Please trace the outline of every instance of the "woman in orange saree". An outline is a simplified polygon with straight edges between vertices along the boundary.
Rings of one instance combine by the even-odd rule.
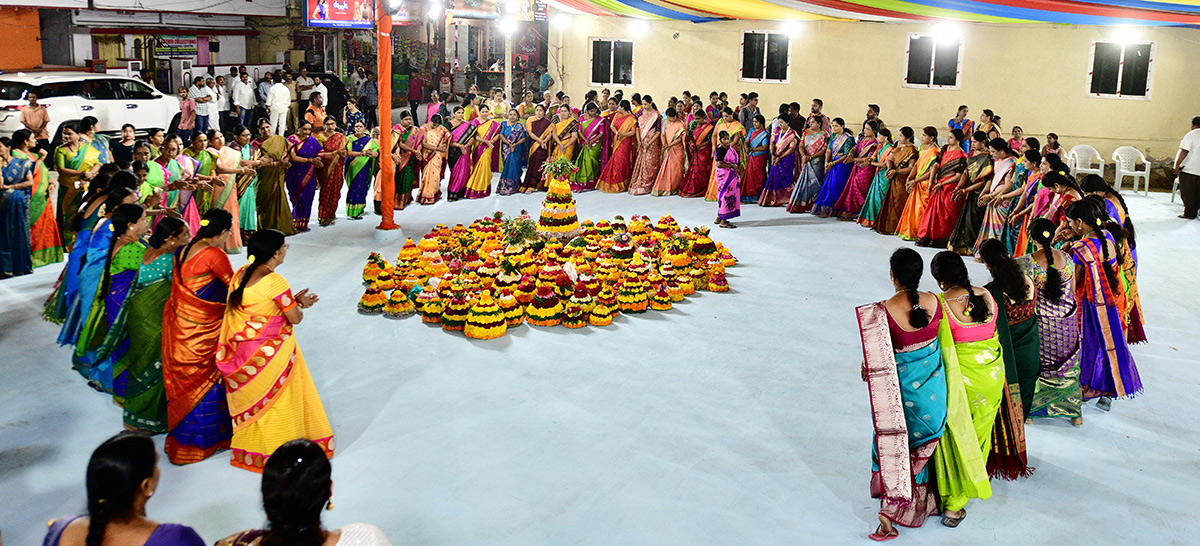
[[[638,117],[639,133],[638,150],[628,191],[632,195],[644,195],[649,193],[657,177],[658,171],[662,161],[662,144],[660,136],[662,132],[662,116],[655,106],[650,96],[644,96],[643,101],[643,107]]]
[[[223,209],[209,209],[195,238],[176,255],[170,294],[163,314],[162,331],[162,366],[167,403],[168,433],[165,450],[171,463],[180,465],[198,462],[229,446],[232,431],[225,390],[216,363],[217,348],[228,287],[232,281],[233,271],[228,258],[220,248],[232,233],[233,217]]]
[[[695,120],[690,124],[689,168],[679,193],[681,197],[703,197],[708,187],[709,174],[712,164],[712,146],[711,137],[713,126],[708,119],[704,109],[697,109],[695,113]]]
[[[627,190],[632,174],[634,162],[634,152],[637,142],[637,136],[638,130],[637,119],[630,111],[630,101],[621,101],[618,113],[613,115],[611,124],[612,130],[612,149],[608,159],[601,168],[601,175],[596,187],[601,191],[607,193],[619,193]]]
[[[963,149],[963,135],[959,129],[950,130],[946,146],[942,148],[936,183],[931,184],[929,201],[918,229],[917,246],[946,248],[957,223],[965,202],[960,191],[969,185],[969,179],[966,173],[967,156]]]
[[[253,169],[241,165],[242,161],[240,152],[226,145],[224,135],[219,131],[210,129],[208,138],[209,146],[208,150],[215,159],[214,180],[214,186],[210,208],[221,208],[229,212],[236,220],[240,215],[237,188],[236,175],[254,173]],[[234,228],[232,234],[225,243],[224,250],[229,253],[237,253],[242,244],[240,229],[240,222],[234,222]]]
[[[727,107],[722,111],[720,120],[716,122],[712,132],[713,148],[718,145],[716,137],[721,131],[729,132],[732,147],[737,149],[739,160],[738,172],[739,176],[744,172],[747,156],[746,149],[746,130],[734,117],[733,110]],[[710,201],[716,201],[719,188],[715,177],[716,171],[714,166],[710,171],[705,200]]]
[[[687,154],[685,149],[687,130],[683,121],[678,118],[677,113],[673,108],[666,111],[667,123],[662,133],[663,149],[663,162],[651,192],[655,197],[677,194],[682,184],[684,175],[687,171]]]
[[[424,165],[420,177],[420,188],[417,199],[418,203],[422,205],[432,205],[441,199],[441,182],[444,175],[446,157],[448,150],[449,132],[441,123],[441,116],[436,113],[425,127],[425,137],[421,142],[421,157]]]
[[[49,175],[49,169],[44,162],[45,158],[44,152],[40,156],[29,143],[36,143],[31,133],[26,137],[22,131],[17,131],[13,137],[11,151],[12,160],[18,162],[26,161],[32,164],[34,185],[30,190],[30,202],[29,217],[32,263],[34,268],[63,261],[64,254],[54,210],[54,184]]]
[[[939,150],[936,144],[937,134],[937,129],[931,126],[926,126],[923,131],[921,138],[921,149],[916,163],[907,182],[909,195],[900,219],[896,234],[903,239],[911,241],[917,239],[920,223],[929,199],[929,190],[931,179],[936,173],[936,167],[939,156]]]
[[[346,150],[346,136],[337,130],[337,121],[332,116],[326,118],[324,122],[324,131],[312,135],[322,144],[323,150],[319,155],[323,164],[318,170],[318,186],[319,190],[318,205],[318,221],[321,226],[333,225],[341,195],[341,190],[345,182],[344,169]]]
[[[286,280],[274,271],[284,262],[287,252],[283,233],[267,229],[256,234],[248,244],[249,263],[234,275],[234,286],[221,327],[216,353],[216,364],[224,379],[233,426],[231,462],[233,466],[261,473],[266,460],[284,443],[301,438],[313,441],[323,449],[326,457],[332,457],[334,448],[333,432],[295,337],[293,327],[303,319],[303,311],[317,302],[318,296],[305,289],[293,295]]]
[[[881,234],[888,235],[895,234],[908,198],[907,181],[913,168],[914,161],[917,157],[916,148],[913,143],[914,133],[911,127],[904,126],[899,130],[899,138],[888,160],[885,176],[889,178],[888,190],[872,229]]]

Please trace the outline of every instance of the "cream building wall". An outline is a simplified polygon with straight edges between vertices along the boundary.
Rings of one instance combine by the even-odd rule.
[[[896,24],[841,22],[784,23],[761,21],[727,21],[699,24],[677,21],[638,21],[624,18],[556,15],[550,31],[549,69],[563,90],[579,102],[590,86],[589,37],[623,38],[634,41],[633,85],[626,92],[650,93],[664,110],[667,99],[686,90],[706,96],[713,90],[728,92],[735,103],[738,93],[758,91],[761,109],[769,120],[782,102],[800,102],[805,110],[812,97],[822,97],[826,115],[846,118],[848,123],[860,123],[870,102],[881,105],[881,117],[890,127],[934,125],[942,131],[959,104],[969,104],[973,119],[986,107],[1000,115],[1006,133],[1015,124],[1043,141],[1046,132],[1057,132],[1066,148],[1083,142],[1097,148],[1111,168],[1111,152],[1120,145],[1136,146],[1158,165],[1161,161],[1173,158],[1180,138],[1188,131],[1191,117],[1200,114],[1197,88],[1200,83],[1200,30],[1185,28],[1151,28],[1119,29],[1104,27],[1033,25],[1028,26],[965,24],[958,26],[964,38],[959,89],[918,89],[902,87],[908,33],[936,31],[933,24]],[[1148,100],[1097,98],[1086,94],[1092,41],[1113,39],[1119,31],[1126,37],[1156,42]],[[746,30],[777,31],[792,29],[790,84],[739,82],[741,31]]]

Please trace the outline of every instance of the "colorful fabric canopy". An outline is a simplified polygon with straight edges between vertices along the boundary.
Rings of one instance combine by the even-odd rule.
[[[1200,0],[1123,0],[1103,1],[1067,0],[551,0],[551,4],[574,12],[597,15],[684,20],[698,23],[721,19],[784,20],[843,19],[891,22],[945,20],[992,23],[1043,23],[1093,25],[1129,25],[1148,26],[1189,25],[1200,26]]]

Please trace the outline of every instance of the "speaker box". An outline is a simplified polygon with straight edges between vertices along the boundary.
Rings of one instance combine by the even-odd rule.
[[[220,52],[220,41],[210,41],[209,46],[209,51],[213,53]]]

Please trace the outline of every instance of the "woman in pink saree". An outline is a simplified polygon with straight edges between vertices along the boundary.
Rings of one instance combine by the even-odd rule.
[[[685,148],[687,132],[687,128],[674,109],[666,110],[667,122],[662,134],[663,148],[663,161],[656,180],[650,193],[655,196],[674,195],[678,193],[687,170],[688,160]]]
[[[460,106],[455,108],[450,124],[448,163],[451,169],[449,182],[447,188],[448,200],[456,201],[464,197],[468,180],[470,178],[472,163],[471,159],[472,145],[475,134],[476,124],[463,120],[463,108]]]
[[[644,195],[650,193],[658,173],[662,160],[662,143],[660,137],[662,126],[662,116],[654,104],[651,97],[647,95],[643,99],[643,107],[639,115],[639,149],[628,191],[632,195]]]
[[[240,152],[226,145],[224,136],[220,131],[210,130],[208,135],[209,151],[216,159],[215,179],[210,208],[222,208],[229,211],[233,218],[239,218],[239,208],[235,175],[253,173],[252,168],[242,166],[242,157]],[[234,222],[231,235],[226,241],[223,248],[227,253],[237,253],[242,245],[241,234],[238,222]]]
[[[873,164],[875,152],[880,146],[877,136],[878,123],[874,121],[869,121],[863,125],[863,134],[854,149],[853,166],[849,177],[840,197],[833,207],[832,214],[840,220],[853,220],[857,218],[862,208],[876,172],[876,168]]]
[[[715,179],[718,186],[718,210],[716,222],[721,228],[737,228],[728,220],[740,216],[740,178],[738,170],[739,160],[739,152],[731,143],[730,135],[723,130],[719,135],[720,146],[714,152],[714,163],[716,170]]]
[[[619,193],[627,190],[634,165],[634,151],[636,146],[638,129],[636,117],[630,112],[630,103],[622,100],[619,112],[613,116],[611,124],[613,139],[612,151],[609,158],[601,168],[601,175],[597,185],[599,190],[606,193]]]

